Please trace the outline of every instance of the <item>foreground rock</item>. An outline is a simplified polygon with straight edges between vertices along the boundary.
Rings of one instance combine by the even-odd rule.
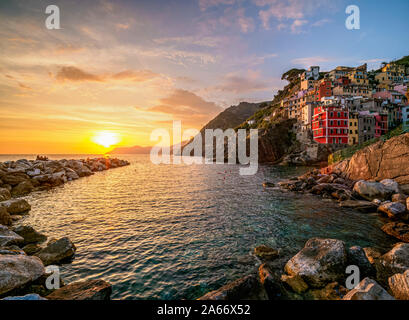
[[[5,188],[0,188],[0,202],[5,201],[11,199],[11,195],[9,190]]]
[[[406,206],[399,202],[387,202],[389,203],[385,203],[381,204],[378,208],[378,211],[385,213],[390,219],[398,219],[404,216],[406,212]]]
[[[11,225],[12,221],[12,219],[9,213],[8,213],[6,208],[0,206],[0,224],[3,225],[7,226]]]
[[[228,284],[217,290],[210,292],[202,297],[197,300],[265,300],[268,298],[266,293],[256,276],[250,275],[245,277]]]
[[[354,186],[353,191],[363,198],[369,201],[376,200],[374,199],[386,200],[390,198],[394,192],[394,191],[388,188],[383,184],[381,183],[361,180],[357,182],[356,182]]]
[[[45,248],[41,250],[35,254],[45,265],[59,264],[69,260],[74,256],[76,249],[75,245],[71,241],[67,236],[58,240],[50,241]]]
[[[357,287],[349,292],[344,296],[343,300],[396,300],[392,296],[375,281],[369,278],[365,278],[359,283]]]
[[[89,280],[69,284],[55,291],[46,297],[47,299],[52,300],[110,300],[110,296],[112,292],[112,288],[111,284],[103,280]]]
[[[10,215],[21,215],[26,213],[31,210],[31,206],[30,205],[26,200],[22,199],[12,199],[6,201],[0,202],[0,206],[5,207],[7,211]]]
[[[383,231],[389,235],[394,237],[404,242],[409,243],[409,225],[405,223],[399,222],[392,222],[385,224],[382,228]]]
[[[0,296],[15,289],[21,287],[34,281],[43,276],[45,272],[44,267],[40,259],[36,257],[32,257],[24,255],[0,255]]]
[[[375,261],[375,265],[377,272],[377,279],[383,284],[387,284],[388,278],[398,273],[402,273],[409,269],[409,243],[398,243],[388,252]]]
[[[39,233],[30,226],[20,226],[12,230],[24,239],[23,245],[41,243],[47,240],[47,236],[44,235]]]
[[[291,276],[299,276],[310,286],[314,288],[320,288],[331,282],[337,282],[343,278],[347,261],[347,255],[345,245],[343,241],[332,239],[323,239],[315,238],[307,241],[304,248],[299,253],[289,260],[285,266],[285,272]]]
[[[388,279],[389,286],[393,295],[396,299],[403,300],[409,300],[409,269],[402,274],[397,274],[393,276]]]
[[[345,201],[341,201],[339,205],[344,208],[353,209],[363,212],[376,212],[376,211],[378,207],[372,202],[366,201],[351,200],[347,200]]]
[[[359,267],[360,273],[361,278],[366,277],[371,277],[375,276],[376,272],[375,268],[373,266],[366,255],[365,250],[358,246],[352,246],[354,247],[350,247],[347,251],[348,261],[348,265],[355,265]]]
[[[368,180],[372,179],[378,181],[385,179],[393,179],[401,185],[409,185],[409,132],[392,138],[384,142],[382,140],[355,153],[350,160],[346,160],[337,165],[343,168],[344,175],[350,179],[355,180]]]
[[[8,229],[6,226],[0,225],[0,248],[16,244],[22,244],[24,241],[24,239],[20,236],[14,232]]]
[[[279,256],[279,252],[276,250],[267,246],[263,245],[259,246],[254,249],[254,255],[258,257],[261,261],[270,261],[278,257]]]

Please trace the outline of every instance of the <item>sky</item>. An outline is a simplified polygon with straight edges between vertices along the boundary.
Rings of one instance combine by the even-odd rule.
[[[307,68],[312,65],[320,65],[322,70],[327,71],[339,65],[356,66],[367,62],[370,69],[379,67],[380,63],[409,55],[409,0],[378,1],[374,0],[171,0],[162,1],[100,0],[81,1],[35,0],[2,0],[0,4],[0,154],[103,153],[110,149],[95,142],[98,136],[116,137],[117,146],[148,146],[157,143],[150,140],[151,131],[158,128],[171,128],[173,120],[180,120],[184,129],[193,128],[199,129],[224,109],[241,101],[256,102],[271,100],[276,92],[285,85],[280,76],[291,68]],[[360,12],[360,30],[348,30],[345,26],[347,5],[358,5]],[[47,30],[45,8],[51,4],[60,8],[60,30]]]

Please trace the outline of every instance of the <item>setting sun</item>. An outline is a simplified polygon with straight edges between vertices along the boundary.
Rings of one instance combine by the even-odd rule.
[[[118,134],[116,133],[105,131],[104,131],[96,134],[92,139],[93,142],[106,148],[118,144],[120,141],[121,140]]]

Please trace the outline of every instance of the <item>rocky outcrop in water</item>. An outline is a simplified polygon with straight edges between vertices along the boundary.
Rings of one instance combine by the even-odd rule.
[[[381,140],[376,143],[365,148],[354,154],[351,159],[345,160],[333,166],[333,170],[341,173],[348,178],[354,180],[371,180],[380,181],[384,179],[393,179],[401,185],[409,185],[409,132],[390,139],[385,142]]]
[[[75,282],[67,285],[55,291],[46,297],[47,299],[52,300],[109,300],[112,292],[112,288],[111,284],[103,280],[89,280],[87,281]]]

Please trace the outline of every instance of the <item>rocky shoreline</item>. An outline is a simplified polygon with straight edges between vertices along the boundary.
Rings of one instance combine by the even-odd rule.
[[[111,285],[103,280],[93,280],[76,282],[66,285],[59,278],[61,289],[47,289],[46,283],[47,279],[52,273],[47,266],[69,263],[74,257],[77,248],[68,237],[57,239],[51,239],[28,226],[21,226],[13,227],[13,223],[23,218],[31,209],[30,204],[24,199],[20,198],[32,192],[47,190],[80,178],[92,175],[96,172],[127,166],[130,162],[114,158],[101,158],[74,160],[49,160],[44,157],[37,157],[36,161],[24,159],[0,163],[0,299],[11,300],[109,300],[112,290]]]

